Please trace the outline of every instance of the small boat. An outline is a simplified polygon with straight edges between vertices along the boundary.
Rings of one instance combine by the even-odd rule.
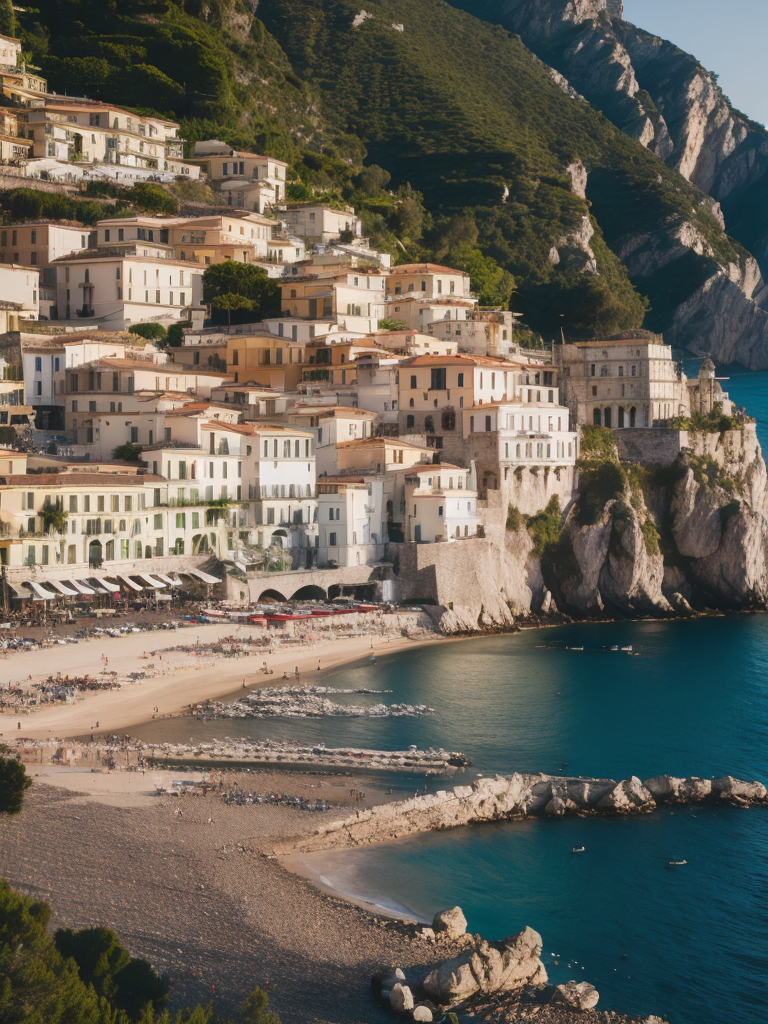
[[[687,860],[683,859],[684,860],[672,860],[668,861],[668,866],[682,866],[687,865]]]
[[[613,645],[615,646],[611,646],[610,650],[615,652],[620,650],[618,645]]]
[[[574,846],[571,852],[575,854],[580,854],[585,852],[585,847],[583,846],[578,847]]]
[[[625,646],[621,647],[621,651],[624,652],[628,653],[632,653],[633,649],[632,645],[628,645],[630,646]]]

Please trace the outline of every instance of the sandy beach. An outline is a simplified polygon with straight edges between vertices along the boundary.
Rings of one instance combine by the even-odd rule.
[[[232,635],[241,641],[265,635],[261,628],[228,623],[219,625],[200,625],[171,632],[140,633],[118,638],[92,639],[71,646],[7,652],[0,662],[0,686],[17,685],[27,688],[59,672],[63,674],[101,676],[106,658],[108,672],[117,670],[122,677],[133,671],[154,672],[150,677],[124,684],[120,690],[88,693],[74,703],[41,708],[29,714],[0,714],[0,737],[6,741],[21,737],[39,739],[83,736],[97,729],[100,734],[128,734],[131,728],[152,718],[177,714],[187,705],[232,694],[246,682],[247,687],[279,685],[285,673],[293,683],[297,667],[301,683],[316,683],[327,671],[372,655],[377,657],[431,643],[449,642],[444,638],[418,630],[414,637],[403,637],[394,623],[375,634],[314,636],[296,645],[277,641],[272,654],[263,651],[237,658],[197,656],[193,653],[169,650],[180,645],[206,644]],[[261,672],[265,663],[271,674]]]

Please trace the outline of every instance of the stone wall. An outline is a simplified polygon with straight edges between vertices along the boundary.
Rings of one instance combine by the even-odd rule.
[[[635,429],[614,430],[614,437],[620,460],[628,462],[661,465],[671,465],[688,443],[688,432],[679,429],[657,428],[635,428]]]

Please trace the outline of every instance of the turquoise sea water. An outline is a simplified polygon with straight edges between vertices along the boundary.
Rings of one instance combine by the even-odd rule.
[[[698,807],[664,811],[634,819],[575,819],[475,826],[360,851],[343,851],[323,866],[324,877],[345,892],[429,918],[437,910],[460,903],[472,930],[499,939],[529,924],[542,934],[548,970],[554,982],[581,977],[597,985],[603,1008],[660,1015],[675,1024],[756,1024],[766,1019],[768,966],[768,810]],[[466,752],[474,764],[458,781],[493,772],[538,771],[619,778],[660,774],[716,776],[727,773],[768,783],[768,615],[735,615],[704,620],[581,625],[475,640],[399,654],[339,670],[322,681],[335,687],[373,686],[394,691],[385,700],[426,703],[437,709],[433,717],[418,719],[342,719],[149,723],[139,733],[146,739],[188,739],[229,735],[266,736],[390,748],[434,745]],[[731,373],[725,388],[756,417],[763,447],[768,444],[768,374]],[[423,778],[393,779],[397,788],[424,788]],[[610,646],[631,644],[640,657],[610,651]],[[686,867],[668,868],[669,859],[687,859]],[[372,1006],[360,1019],[381,1019]],[[583,845],[587,852],[577,857],[570,848]],[[378,700],[357,695],[339,700]]]

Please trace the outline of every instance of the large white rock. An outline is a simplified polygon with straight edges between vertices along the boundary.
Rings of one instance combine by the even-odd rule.
[[[599,999],[599,993],[590,983],[570,981],[557,986],[551,1003],[562,1004],[578,1011],[584,1011],[595,1008]]]
[[[437,913],[433,920],[432,927],[435,934],[442,934],[451,939],[456,939],[466,934],[467,922],[465,917],[460,907],[456,906],[454,908]]]
[[[614,788],[597,802],[597,809],[602,811],[618,813],[630,813],[640,811],[652,810],[656,805],[653,796],[644,786],[640,779],[634,776],[629,779],[619,782]]]

